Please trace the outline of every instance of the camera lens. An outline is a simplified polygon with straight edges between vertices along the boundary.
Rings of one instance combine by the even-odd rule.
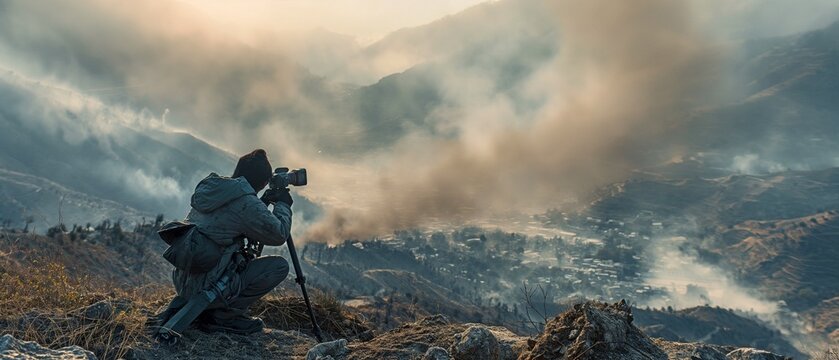
[[[296,186],[303,186],[307,185],[307,173],[305,168],[301,168],[294,171],[293,172],[294,177],[293,180],[293,184]]]

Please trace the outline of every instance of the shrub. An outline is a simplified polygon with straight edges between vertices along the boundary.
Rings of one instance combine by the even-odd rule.
[[[327,339],[348,338],[353,338],[372,328],[369,324],[361,315],[349,311],[337,298],[326,293],[313,290],[311,298],[314,312],[320,328]],[[262,299],[252,307],[251,313],[262,318],[269,327],[286,330],[296,330],[311,334],[312,328],[305,303],[302,297],[284,295],[272,293]]]

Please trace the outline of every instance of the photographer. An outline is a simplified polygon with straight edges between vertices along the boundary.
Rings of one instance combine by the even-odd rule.
[[[256,257],[245,250],[245,240],[271,246],[283,245],[290,236],[292,199],[287,188],[272,192],[269,199],[259,199],[257,193],[267,186],[272,176],[272,168],[265,151],[258,149],[241,157],[231,177],[225,177],[212,173],[199,182],[191,199],[191,210],[183,222],[176,222],[179,226],[193,229],[183,236],[190,236],[189,252],[200,254],[208,253],[214,256],[204,256],[209,263],[196,271],[193,263],[190,271],[176,267],[173,273],[173,281],[177,294],[166,311],[158,317],[164,322],[188,302],[191,297],[210,287],[232,266],[236,270],[222,296],[214,300],[201,314],[196,321],[199,328],[208,332],[222,331],[243,334],[248,334],[261,331],[264,325],[261,319],[247,316],[248,307],[269,292],[285,279],[289,271],[288,261],[279,256],[268,256]],[[274,204],[273,212],[268,209],[267,203]],[[190,259],[199,258],[196,254],[189,254]],[[175,253],[172,257],[182,256]],[[162,232],[168,231],[165,226]]]

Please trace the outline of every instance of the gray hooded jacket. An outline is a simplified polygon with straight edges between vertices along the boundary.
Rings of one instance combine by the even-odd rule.
[[[173,273],[173,281],[178,295],[188,298],[206,288],[219,278],[230,262],[233,254],[242,248],[242,237],[261,242],[269,247],[283,245],[290,235],[292,211],[288,205],[281,203],[275,205],[272,213],[256,195],[256,191],[252,188],[244,177],[230,178],[212,173],[198,184],[191,198],[192,208],[185,220],[194,224],[199,232],[222,247],[222,258],[218,265],[206,273],[194,274],[175,269]],[[234,279],[230,288],[236,293],[240,285],[238,279]]]

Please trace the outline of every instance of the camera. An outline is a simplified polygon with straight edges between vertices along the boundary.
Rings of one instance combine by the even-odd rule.
[[[279,189],[286,188],[290,185],[297,186],[305,186],[307,183],[307,173],[305,168],[290,170],[288,168],[282,167],[280,168],[276,168],[269,182],[269,187],[272,189]]]

